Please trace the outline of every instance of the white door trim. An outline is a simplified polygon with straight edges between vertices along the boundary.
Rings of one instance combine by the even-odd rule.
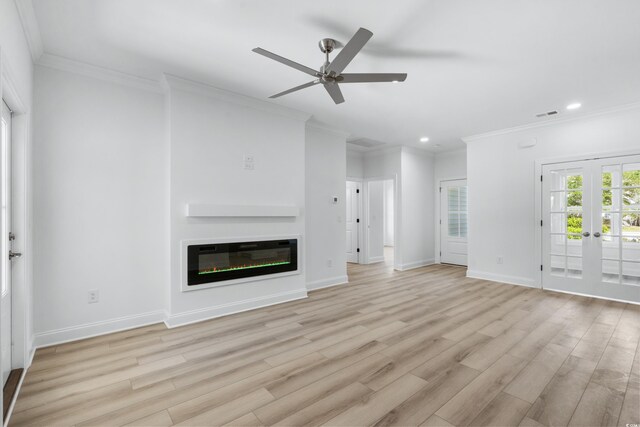
[[[534,215],[535,219],[534,228],[535,251],[534,264],[532,267],[537,273],[535,276],[535,287],[543,290],[543,272],[541,269],[543,262],[543,230],[541,225],[542,217],[543,188],[541,179],[543,166],[561,163],[586,160],[591,160],[626,156],[639,155],[638,150],[621,150],[623,151],[591,153],[580,155],[538,159],[534,161]],[[609,299],[596,296],[589,296],[594,298]]]

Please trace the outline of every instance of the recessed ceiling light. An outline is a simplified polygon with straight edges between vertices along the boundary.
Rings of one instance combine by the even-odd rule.
[[[421,137],[420,139],[420,143],[421,142],[425,143],[429,141],[429,138],[427,137]]]
[[[577,109],[581,107],[581,103],[572,103],[568,105],[567,105],[566,109],[568,110],[572,110]]]

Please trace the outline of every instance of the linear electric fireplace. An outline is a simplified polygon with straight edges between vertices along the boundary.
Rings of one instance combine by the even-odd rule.
[[[297,258],[297,239],[283,239],[277,240],[202,244],[191,244],[187,246],[187,285],[190,287],[204,284],[296,271],[298,267]]]

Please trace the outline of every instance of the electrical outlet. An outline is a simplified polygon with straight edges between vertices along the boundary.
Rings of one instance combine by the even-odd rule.
[[[328,259],[326,263],[327,267],[330,267],[328,268],[332,267],[332,259]]]
[[[504,261],[502,256],[498,256],[497,259],[497,264],[503,264],[503,260]]]
[[[88,291],[88,303],[90,304],[99,302],[99,290],[95,289]]]

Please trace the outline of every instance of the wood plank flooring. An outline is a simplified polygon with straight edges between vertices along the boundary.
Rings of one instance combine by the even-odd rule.
[[[428,426],[475,425],[525,426],[600,425],[622,426],[640,422],[640,348],[640,308],[636,306],[466,278],[464,268],[438,265],[397,273],[384,263],[371,266],[349,265],[350,284],[313,292],[305,299],[169,330],[160,324],[38,350],[25,379],[9,425],[137,425],[141,426],[198,425],[258,426],[263,425],[377,425]]]

